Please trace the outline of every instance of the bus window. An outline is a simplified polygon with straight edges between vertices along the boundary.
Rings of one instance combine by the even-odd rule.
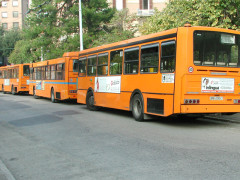
[[[98,59],[97,74],[100,75],[107,75],[108,73],[108,53],[102,53],[104,54],[100,54],[98,55]]]
[[[30,70],[29,65],[24,65],[23,68],[23,75],[25,76],[29,76],[30,72]]]
[[[56,66],[56,65],[51,65],[51,80],[55,80],[56,76],[55,78]]]
[[[79,62],[79,61],[75,59],[74,61],[73,59],[73,72],[78,72]]]
[[[37,70],[36,75],[36,80],[41,80],[41,67],[37,67],[39,68],[36,68],[36,72]]]
[[[51,80],[51,66],[46,66],[46,71],[45,69],[46,73],[46,78],[47,80]]]
[[[122,74],[122,64],[123,54],[123,50],[115,50],[117,51],[112,51],[110,54],[110,75],[113,75]]]
[[[238,59],[239,57],[239,52],[240,36],[231,34],[217,32],[203,31],[195,31],[194,34],[194,65],[211,66],[232,67],[236,67],[240,64]]]
[[[97,56],[95,55],[93,56],[89,56],[88,58],[88,62],[87,75],[90,76],[95,76],[96,74],[96,70]]]
[[[141,73],[154,73],[158,72],[159,56],[159,44],[157,43],[153,44],[147,45],[141,47]]]
[[[175,58],[176,50],[175,41],[170,41],[166,42],[163,42],[161,45],[161,72],[164,73],[171,73],[175,71]]]
[[[2,71],[0,71],[0,78],[2,78]]]
[[[64,71],[64,64],[57,64],[56,67],[56,80],[61,80],[65,79],[63,78],[63,74],[65,74]]]
[[[30,80],[33,80],[33,74],[34,68],[30,68]]]
[[[124,73],[127,74],[136,74],[138,73],[139,61],[139,47],[135,47],[133,48],[125,49],[124,54],[124,70],[125,68]]]
[[[82,58],[80,58],[79,61],[79,74],[77,74],[81,77],[82,76],[86,76],[86,57]]]

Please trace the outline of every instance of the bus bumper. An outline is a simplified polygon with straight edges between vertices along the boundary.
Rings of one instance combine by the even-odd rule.
[[[238,105],[181,105],[181,113],[219,113],[236,112],[240,112],[240,105],[236,104]]]

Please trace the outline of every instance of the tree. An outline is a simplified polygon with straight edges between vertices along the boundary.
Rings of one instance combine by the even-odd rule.
[[[230,0],[173,0],[168,3],[166,7],[162,12],[155,10],[155,14],[151,17],[146,20],[140,28],[141,34],[148,34],[182,26],[187,22],[195,26],[199,25],[200,26],[210,26],[214,27],[227,28],[236,30],[240,30],[240,16],[239,12],[240,6],[240,1]]]
[[[101,35],[94,41],[93,40],[91,45],[92,47],[96,46],[100,46],[105,44],[109,44],[111,43],[120,41],[128,39],[133,38],[138,29],[138,17],[134,14],[129,14],[129,13],[128,9],[125,9],[121,11],[117,11],[114,16],[108,24],[102,24],[100,27],[102,31]]]
[[[75,51],[79,50],[79,23],[78,0],[48,0],[50,1],[42,0],[32,0],[32,7],[29,11],[26,21],[26,27],[23,31],[23,40],[16,44],[13,54],[9,58],[9,62],[22,62],[24,57],[24,62],[40,61],[40,57],[44,57],[44,59],[50,59],[62,56],[63,53],[69,51]],[[111,8],[109,8],[108,3],[104,0],[83,0],[82,3],[83,23],[84,33],[84,48],[88,48],[91,43],[101,34],[102,30],[99,26],[103,23],[108,23],[113,16],[115,11]]]

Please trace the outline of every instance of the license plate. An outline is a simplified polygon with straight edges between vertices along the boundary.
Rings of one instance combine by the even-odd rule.
[[[219,96],[212,96],[211,95],[210,100],[215,100],[219,101],[223,100],[223,97]]]

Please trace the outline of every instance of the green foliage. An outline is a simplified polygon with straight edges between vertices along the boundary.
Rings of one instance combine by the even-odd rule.
[[[138,19],[138,17],[134,14],[129,14],[129,12],[126,8],[125,10],[119,11],[116,12],[114,16],[108,24],[102,24],[101,27],[103,33],[98,37],[98,39],[92,42],[91,47],[100,46],[105,44],[109,44],[111,43],[120,41],[128,39],[133,38],[138,29],[138,23],[137,25]]]
[[[23,31],[23,36],[24,40],[19,42],[15,47],[14,51],[9,58],[9,61],[13,63],[25,61],[24,62],[40,61],[41,57],[45,59],[50,59],[60,57],[65,52],[79,50],[79,17],[78,0],[51,0],[47,1],[43,0],[32,0],[32,9],[30,9],[26,20],[26,27]],[[115,11],[108,6],[106,0],[82,0],[83,30],[84,28],[84,48],[88,48],[90,44],[98,38],[102,33],[101,25],[109,22],[113,16]]]
[[[1,27],[0,30],[0,40],[1,38],[0,45],[0,53],[3,57],[4,56],[8,57],[13,50],[16,42],[22,38],[21,35],[21,34],[19,30],[15,30],[13,29],[9,31],[4,31]]]
[[[187,22],[195,26],[207,26],[225,28],[233,29],[238,30],[240,29],[240,16],[239,12],[240,6],[240,1],[232,0],[173,0],[168,3],[166,7],[162,12],[155,10],[155,14],[151,17],[147,19],[145,23],[140,28],[141,33],[148,34],[182,26]]]

